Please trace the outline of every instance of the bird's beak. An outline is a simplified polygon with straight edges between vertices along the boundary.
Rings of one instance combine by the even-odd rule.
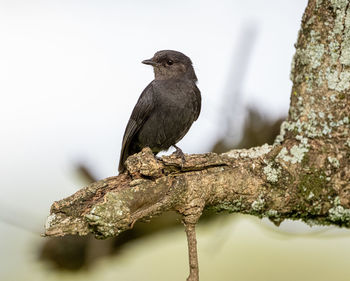
[[[155,66],[156,65],[156,61],[155,63],[152,59],[146,59],[148,60],[143,60],[142,63],[145,64]]]

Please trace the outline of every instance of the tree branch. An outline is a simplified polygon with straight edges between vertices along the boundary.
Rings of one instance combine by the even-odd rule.
[[[268,217],[278,225],[283,219],[301,219],[309,223],[328,224],[335,224],[348,227],[350,222],[349,197],[349,159],[345,157],[349,149],[342,150],[338,147],[338,158],[329,158],[329,152],[321,154],[320,149],[330,151],[324,146],[320,146],[318,140],[313,140],[304,147],[303,141],[285,140],[285,145],[263,146],[259,148],[236,150],[220,155],[212,153],[187,156],[184,166],[181,160],[171,156],[163,157],[161,161],[155,159],[150,149],[146,148],[141,153],[128,157],[127,166],[129,173],[101,180],[82,189],[70,197],[54,203],[46,227],[46,236],[60,236],[70,234],[86,235],[90,232],[101,238],[115,236],[122,231],[131,228],[135,221],[142,219],[147,220],[154,216],[167,211],[174,210],[189,218],[200,216],[204,207],[243,213]],[[309,164],[304,168],[305,160],[305,156]]]

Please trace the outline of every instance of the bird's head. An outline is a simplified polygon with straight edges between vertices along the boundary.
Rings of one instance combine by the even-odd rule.
[[[152,65],[154,70],[156,80],[165,80],[175,78],[179,78],[184,77],[192,80],[196,82],[197,80],[190,58],[180,52],[171,50],[163,50],[155,53],[153,57],[150,59],[141,62],[145,64]]]

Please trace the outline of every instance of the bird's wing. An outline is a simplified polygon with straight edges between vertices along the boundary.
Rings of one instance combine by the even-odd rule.
[[[124,164],[130,153],[129,147],[135,135],[140,129],[144,123],[148,118],[154,107],[153,91],[152,83],[150,83],[144,90],[140,96],[134,108],[124,133],[121,152],[119,166],[118,171],[123,172],[125,168]]]
[[[194,93],[196,97],[195,100],[195,116],[194,120],[195,122],[198,118],[201,110],[201,96],[200,91],[196,85],[195,83],[194,86]]]

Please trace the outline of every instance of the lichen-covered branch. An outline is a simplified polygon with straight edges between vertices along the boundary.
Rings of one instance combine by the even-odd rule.
[[[268,217],[277,224],[287,218],[300,219],[308,223],[329,224],[350,227],[350,140],[349,136],[350,98],[350,12],[349,1],[341,0],[310,0],[304,14],[292,66],[292,77],[293,85],[289,115],[287,119],[282,125],[281,132],[273,146],[266,145],[246,150],[235,150],[219,155],[213,153],[193,155],[187,155],[185,163],[173,156],[166,156],[159,160],[155,159],[151,151],[147,149],[130,157],[127,161],[127,173],[91,184],[69,197],[53,204],[47,223],[45,234],[49,236],[60,236],[70,234],[85,234],[92,233],[101,238],[118,235],[121,231],[131,228],[137,220],[149,220],[152,216],[171,210],[181,213],[189,224],[196,223],[204,208],[208,208]]]

